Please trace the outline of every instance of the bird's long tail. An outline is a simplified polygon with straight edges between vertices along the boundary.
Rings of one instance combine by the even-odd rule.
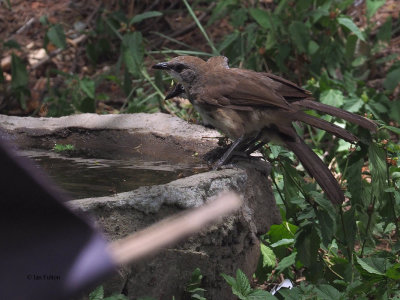
[[[335,107],[318,102],[313,100],[306,99],[294,102],[292,104],[302,109],[311,109],[331,115],[345,120],[351,123],[353,123],[365,128],[371,131],[377,131],[377,125],[372,121],[368,119],[363,117]]]
[[[310,115],[302,111],[298,111],[297,113],[296,111],[296,118],[297,120],[318,128],[324,130],[333,134],[336,136],[341,138],[349,142],[353,143],[358,141],[358,138],[346,130],[336,125],[324,120]]]
[[[308,147],[302,139],[296,134],[296,139],[282,139],[283,142],[289,150],[291,150],[298,158],[306,170],[317,182],[326,194],[333,204],[341,204],[344,200],[344,194],[339,185],[339,184],[323,161],[314,153],[312,149]]]

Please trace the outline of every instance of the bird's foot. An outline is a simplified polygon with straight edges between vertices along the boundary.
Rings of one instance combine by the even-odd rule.
[[[225,165],[226,167],[228,163],[238,161],[241,159],[248,159],[249,157],[246,153],[237,151],[233,151],[235,152],[232,152],[230,157],[227,160],[224,156],[219,159],[213,164],[212,169],[212,170],[216,170],[220,168]],[[229,167],[233,166],[233,164],[230,164]]]

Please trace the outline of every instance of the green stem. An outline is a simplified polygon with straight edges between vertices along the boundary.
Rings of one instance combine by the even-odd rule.
[[[346,248],[349,262],[352,266],[353,262],[352,249],[350,249],[348,241],[349,241],[347,234],[346,227],[345,225],[343,211],[341,207],[340,206],[339,211],[340,217],[343,231],[344,239],[346,244]]]
[[[191,7],[188,3],[187,0],[183,0],[184,3],[189,12],[190,16],[191,15],[199,29],[207,41],[212,50],[213,54],[215,55],[219,55],[219,53],[214,44],[208,36],[205,30],[199,21]]]
[[[367,237],[371,223],[372,217],[375,207],[375,203],[376,197],[372,195],[374,194],[372,192],[371,194],[372,199],[371,202],[371,209],[367,208],[368,218],[367,225],[365,231],[365,236],[363,242],[360,256],[362,257],[364,252],[365,244],[366,246]]]
[[[395,225],[396,229],[396,235],[398,239],[400,235],[399,225],[399,221],[398,218],[396,214],[395,200],[393,197],[393,193],[389,193],[390,204],[393,210],[394,220]],[[389,167],[386,167],[386,172],[388,187],[395,187],[392,180],[390,178],[390,172]],[[386,160],[388,156],[388,151],[386,147],[385,151],[386,153]]]

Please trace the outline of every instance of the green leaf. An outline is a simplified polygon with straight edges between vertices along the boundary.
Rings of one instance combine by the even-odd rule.
[[[325,104],[330,105],[337,107],[341,107],[339,106],[343,105],[344,99],[342,91],[335,89],[330,89],[323,92],[320,97],[320,101]]]
[[[278,273],[278,274],[285,270],[291,266],[295,264],[296,260],[296,256],[297,254],[298,253],[294,252],[288,256],[284,258],[279,262],[277,267],[276,270]]]
[[[123,54],[123,58],[129,73],[135,76],[140,76],[144,57],[144,50],[142,34],[139,32],[132,32],[134,33],[124,34],[122,42]]]
[[[322,242],[324,246],[328,247],[328,246],[331,242],[333,237],[336,232],[336,218],[332,218],[331,214],[325,211],[319,210],[318,209],[316,213],[317,217],[319,226],[319,230]]]
[[[271,225],[268,235],[271,242],[274,243],[286,238],[289,239],[294,238],[294,236],[298,228],[297,226],[287,222],[283,222],[282,224],[278,225]]]
[[[13,39],[11,39],[3,43],[3,45],[5,48],[16,49],[21,49],[21,47],[18,42]]]
[[[236,279],[231,276],[230,276],[226,274],[222,273],[220,274],[231,287],[235,287],[236,289]]]
[[[104,289],[102,285],[100,285],[93,291],[89,294],[89,300],[103,300],[104,296]]]
[[[365,42],[365,38],[363,34],[359,28],[357,26],[350,18],[341,16],[337,18],[338,23],[350,30],[353,33],[361,40]]]
[[[257,290],[252,290],[248,295],[246,299],[247,300],[278,300],[278,298],[277,298],[267,291],[256,289]]]
[[[377,199],[381,199],[382,192],[386,186],[386,155],[384,149],[380,148],[377,144],[373,143],[369,147],[369,160],[370,164],[369,164],[372,177],[372,184],[373,192]]]
[[[389,42],[390,42],[392,34],[392,18],[390,17],[388,17],[386,21],[379,29],[377,35],[378,39],[382,41]]]
[[[66,39],[63,27],[59,24],[56,24],[49,29],[46,35],[47,35],[48,39],[57,47],[62,49],[66,48],[67,44],[66,43]]]
[[[270,20],[269,22],[270,17],[268,12],[267,11],[256,8],[250,8],[249,11],[250,14],[255,20],[259,25],[265,29],[270,29],[271,27]]]
[[[400,68],[396,68],[398,69],[393,70],[387,74],[387,75],[383,83],[383,86],[388,90],[394,90],[399,83],[400,81]]]
[[[386,128],[391,131],[399,135],[400,135],[400,128],[386,125],[383,127]]]
[[[309,267],[316,263],[317,255],[320,243],[320,239],[318,235],[314,226],[307,226],[300,229],[296,234],[296,241],[295,246],[297,250],[297,258],[307,267]]]
[[[352,62],[351,65],[354,67],[359,67],[363,65],[367,60],[367,57],[365,56],[360,56],[356,57]]]
[[[94,99],[95,97],[95,83],[94,81],[90,79],[85,77],[80,80],[79,83],[80,88],[82,89],[89,98]]]
[[[150,11],[146,12],[136,15],[130,20],[129,25],[129,26],[133,24],[138,23],[144,20],[149,18],[158,17],[164,15],[160,12],[156,11]]]
[[[25,65],[21,59],[13,53],[12,52],[11,68],[12,78],[11,83],[11,87],[14,89],[25,88],[27,87],[29,78],[28,77],[28,73]]]
[[[281,289],[277,292],[284,298],[281,299],[290,300],[297,300],[302,299],[300,300],[311,299],[315,299],[317,298],[308,297],[304,297],[304,295],[298,287],[295,287],[291,289]],[[314,294],[310,293],[311,296]]]
[[[343,109],[347,111],[355,113],[359,111],[362,107],[364,103],[361,98],[356,97],[354,98],[350,98],[345,100],[344,102]]]
[[[368,0],[366,1],[367,13],[367,17],[368,19],[372,17],[378,10],[379,8],[385,4],[386,0]]]
[[[94,113],[95,111],[95,100],[92,98],[87,97],[83,99],[79,105],[78,109],[79,109],[80,112],[87,113]]]
[[[330,285],[325,284],[321,284],[315,288],[315,290],[318,296],[318,299],[330,300],[339,299],[341,298],[341,294],[337,289]]]
[[[230,15],[230,20],[232,24],[235,28],[239,28],[240,26],[244,26],[246,21],[248,17],[248,13],[247,15],[248,10],[243,8],[241,8],[234,10]]]
[[[265,268],[271,268],[275,267],[276,263],[276,257],[272,249],[262,243],[261,242],[261,247],[262,265]]]
[[[46,15],[42,15],[41,17],[40,15],[39,22],[43,25],[45,25],[43,26],[49,25],[48,17]]]
[[[389,278],[396,280],[400,280],[400,263],[397,263],[392,266],[386,271],[386,276]]]
[[[308,44],[308,53],[311,55],[313,55],[318,51],[319,47],[319,46],[315,41],[311,40],[310,40]]]
[[[284,239],[280,240],[270,245],[273,248],[285,245],[293,245],[294,241],[294,239]]]
[[[353,206],[352,208],[344,212],[343,217],[344,228],[343,229],[341,225],[339,228],[346,231],[346,235],[344,235],[344,231],[343,233],[342,231],[340,237],[345,241],[348,248],[353,249],[354,247],[356,236],[357,230],[355,214],[355,210]]]
[[[346,178],[348,182],[347,187],[350,192],[352,196],[351,198],[351,202],[353,205],[357,203],[361,203],[362,187],[361,169],[364,163],[364,159],[363,158],[359,158],[359,159],[351,157],[349,160],[347,170]]]
[[[234,32],[226,36],[225,38],[219,46],[218,49],[218,51],[222,52],[224,50],[228,47],[236,40],[240,37],[240,33],[238,31],[234,31]]]
[[[115,294],[117,295],[113,295],[105,298],[102,300],[130,300],[125,295],[121,294]],[[140,298],[136,299],[138,300],[155,300],[154,298],[150,297],[142,297]]]
[[[308,42],[310,38],[309,30],[308,29],[304,23],[304,22],[295,21],[290,24],[289,29],[290,36],[293,42],[301,54],[307,52],[308,46]]]
[[[238,296],[246,296],[250,293],[251,289],[249,281],[247,278],[247,277],[239,268],[236,273],[236,290],[237,294],[233,289],[233,293]]]
[[[363,270],[364,270],[368,273],[373,274],[385,276],[385,268],[386,264],[385,263],[386,259],[384,258],[370,257],[364,258],[360,258],[357,256],[356,258],[357,262]]]

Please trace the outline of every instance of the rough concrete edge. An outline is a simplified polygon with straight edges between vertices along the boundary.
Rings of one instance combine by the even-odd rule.
[[[58,118],[47,118],[21,117],[0,115],[0,127],[8,131],[26,131],[23,129],[42,129],[44,134],[55,132],[62,129],[75,128],[79,128],[97,130],[103,129],[126,130],[134,131],[138,132],[143,131],[151,131],[162,136],[175,136],[185,138],[189,136],[193,138],[214,137],[218,137],[222,136],[217,131],[209,129],[199,125],[189,123],[176,117],[162,113],[146,114],[148,113],[99,115],[97,114],[86,113],[81,114],[66,116]]]
[[[116,194],[112,196],[79,199],[69,201],[68,205],[74,209],[77,209],[85,212],[93,210],[100,207],[106,207],[110,209],[129,207],[134,208],[145,213],[154,213],[158,212],[163,204],[174,205],[183,208],[188,208],[201,206],[209,199],[219,193],[228,190],[236,189],[241,186],[241,182],[245,181],[247,177],[246,171],[241,169],[223,169],[225,170],[207,172],[194,175],[172,181],[166,184],[151,186],[144,186],[132,191]],[[193,199],[189,203],[187,199]]]

